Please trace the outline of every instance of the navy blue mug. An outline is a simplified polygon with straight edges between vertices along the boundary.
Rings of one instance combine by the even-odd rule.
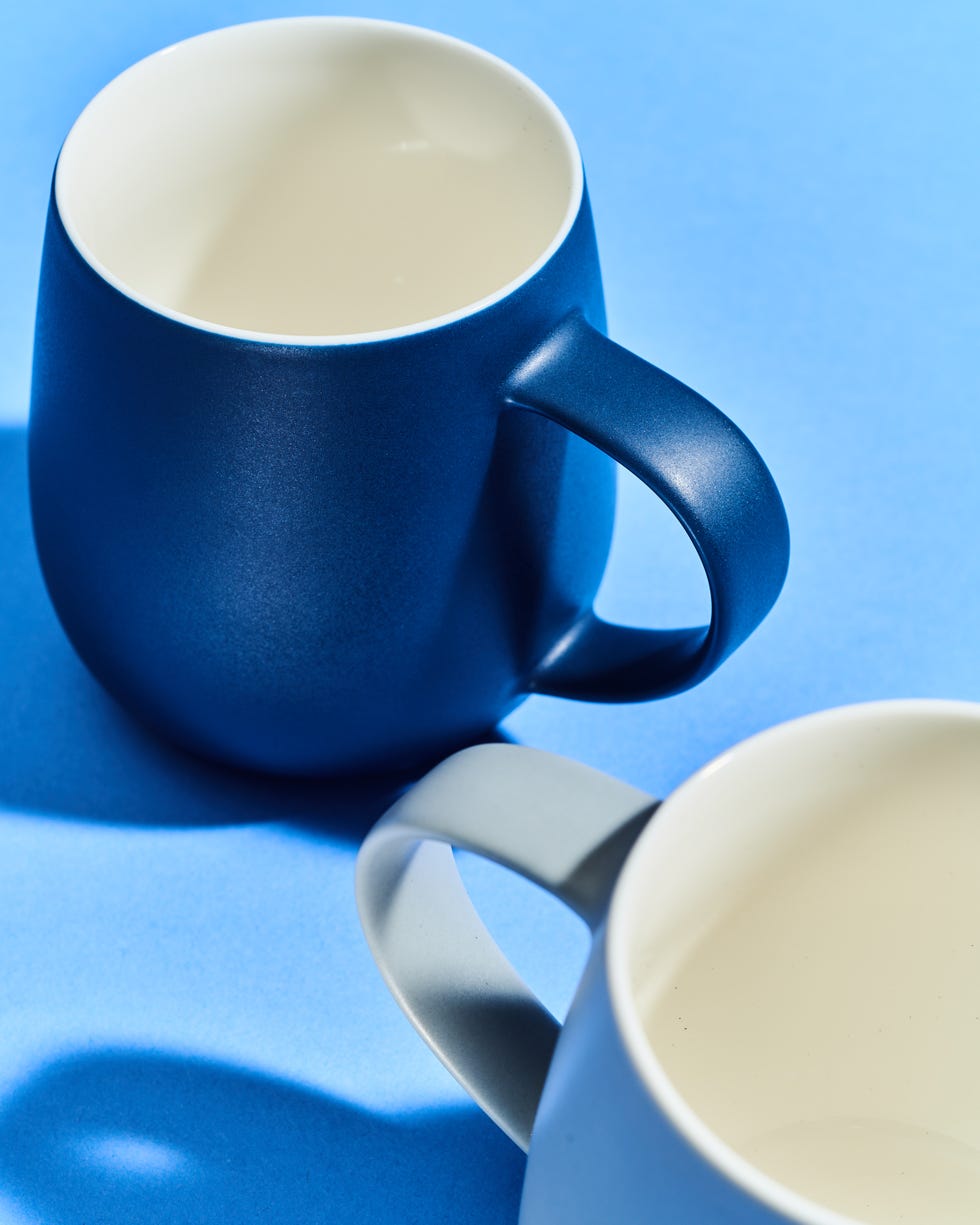
[[[36,544],[51,599],[82,660],[127,708],[171,739],[204,755],[271,772],[340,774],[415,767],[486,731],[531,692],[617,703],[668,695],[705,678],[760,623],[780,591],[789,555],[785,512],[768,470],[739,429],[700,396],[606,338],[599,263],[579,152],[564,117],[536,86],[499,59],[455,39],[407,26],[359,19],[310,17],[242,25],[196,37],[141,61],[110,83],[81,114],[62,148],[54,178],[41,272],[30,427],[31,493]],[[639,476],[681,521],[704,564],[713,604],[708,627],[642,630],[605,623],[591,611],[611,540],[615,488],[613,459]]]

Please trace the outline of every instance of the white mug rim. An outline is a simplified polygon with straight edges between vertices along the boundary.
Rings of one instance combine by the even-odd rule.
[[[374,18],[318,14],[301,16],[269,18],[223,26],[182,39],[143,57],[116,75],[87,103],[72,125],[62,145],[54,172],[53,201],[67,237],[80,256],[104,282],[148,311],[199,331],[238,340],[291,347],[323,347],[367,344],[428,333],[479,314],[512,295],[540,272],[564,243],[580,211],[584,194],[584,172],[580,150],[566,118],[553,100],[540,86],[504,59],[465,40],[411,23]],[[85,118],[96,101],[108,95],[122,80],[142,70],[148,64],[178,52],[189,44],[221,39],[232,31],[274,27],[305,26],[396,32],[451,49],[454,53],[478,58],[513,84],[527,91],[540,105],[564,143],[570,176],[567,209],[551,241],[522,272],[498,289],[458,309],[412,323],[379,330],[331,335],[286,334],[239,328],[180,312],[139,292],[112,272],[96,255],[80,233],[66,204],[62,170],[64,157]]]
[[[655,855],[665,828],[674,821],[674,797],[686,798],[705,776],[727,768],[733,758],[740,757],[749,746],[777,751],[781,741],[793,740],[824,724],[863,723],[883,719],[947,716],[980,723],[980,703],[964,700],[929,698],[898,698],[844,705],[808,714],[764,730],[729,748],[691,776],[666,798],[633,847],[613,891],[606,931],[606,974],[615,1023],[640,1084],[679,1134],[722,1176],[756,1200],[799,1225],[866,1225],[860,1219],[843,1215],[791,1190],[753,1165],[728,1145],[698,1114],[672,1082],[646,1034],[632,987],[629,960],[629,938],[648,860]]]

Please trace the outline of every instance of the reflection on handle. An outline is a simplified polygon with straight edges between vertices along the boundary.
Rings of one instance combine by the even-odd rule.
[[[703,628],[657,630],[611,625],[588,611],[540,665],[531,687],[537,692],[596,701],[621,702],[664,696],[688,688],[709,675],[760,624],[780,593],[788,565],[789,535],[784,508],[771,475],[753,446],[731,421],[694,391],[605,337],[576,313],[567,317],[511,375],[503,391],[508,404],[542,414],[588,440],[645,482],[669,507],[691,538],[707,574],[712,604],[711,623]]]
[[[517,746],[486,745],[461,751],[430,773],[380,821],[362,845],[357,864],[357,898],[361,921],[375,959],[398,1002],[437,1055],[487,1113],[520,1147],[527,1149],[538,1104],[560,1027],[502,954],[474,910],[455,867],[452,846],[472,851],[518,872],[557,895],[594,929],[601,923],[621,864],[657,804],[649,795],[580,764],[536,750]]]

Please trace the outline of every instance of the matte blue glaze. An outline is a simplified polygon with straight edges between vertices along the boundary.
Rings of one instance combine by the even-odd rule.
[[[789,550],[788,528],[776,485],[752,445],[728,418],[694,391],[594,330],[582,314],[576,313],[564,319],[510,378],[506,391],[515,403],[535,409],[602,448],[643,480],[669,506],[694,542],[707,575],[712,601],[711,625],[696,629],[651,630],[609,625],[588,611],[535,674],[534,687],[541,692],[600,701],[620,701],[663,696],[688,687],[709,674],[752,632],[776,600],[785,576]]]
[[[605,319],[593,224],[586,195],[565,241],[539,271],[501,301],[449,324],[368,342],[289,345],[228,337],[156,314],[104,281],[68,239],[52,193],[42,266],[30,424],[30,469],[34,531],[45,580],[65,630],[91,671],[140,718],[192,750],[250,767],[292,773],[352,773],[419,765],[493,725],[533,689],[623,701],[678,690],[707,674],[762,618],[781,588],[788,552],[785,515],[769,474],[743,436],[694,394],[602,338]],[[711,633],[657,634],[603,626],[589,612],[608,554],[614,511],[614,472],[608,458],[560,426],[579,430],[631,464],[683,519],[705,558],[717,610]]]

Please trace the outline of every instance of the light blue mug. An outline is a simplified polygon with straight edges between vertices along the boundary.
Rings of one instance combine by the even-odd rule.
[[[426,1040],[481,1106],[529,1154],[520,1225],[857,1225],[967,1225],[980,1203],[977,1030],[980,1013],[980,898],[975,887],[980,848],[980,704],[896,700],[823,712],[761,733],[709,764],[663,802],[579,764],[525,747],[490,745],[466,750],[441,765],[404,797],[365,840],[358,862],[358,903],[368,941],[393,994]],[[595,933],[591,956],[563,1027],[542,1007],[482,926],[455,870],[451,845],[481,854],[531,878],[575,910]]]

